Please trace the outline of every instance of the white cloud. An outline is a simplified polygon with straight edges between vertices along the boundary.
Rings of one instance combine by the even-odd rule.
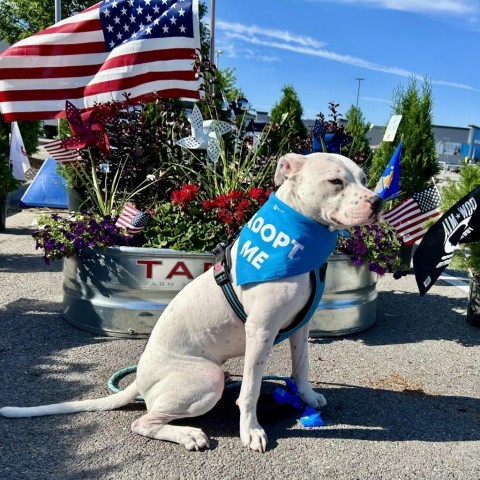
[[[425,13],[444,13],[464,15],[473,13],[479,10],[476,8],[471,0],[336,0],[344,3],[376,6],[380,8],[403,11]],[[330,0],[305,0],[316,3],[324,2]]]
[[[325,59],[366,69],[403,77],[415,77],[420,79],[424,76],[403,68],[394,66],[383,65],[356,57],[350,55],[340,54],[324,49],[319,45],[325,45],[310,37],[301,36],[297,36],[288,32],[266,29],[255,26],[244,25],[237,23],[232,23],[221,21],[216,25],[223,31],[225,36],[231,41],[237,40],[248,44],[278,49]],[[480,91],[469,85],[441,80],[435,80],[431,79],[432,83],[462,89],[474,91]]]
[[[294,35],[287,31],[274,29],[270,29],[253,25],[246,25],[218,20],[215,24],[216,28],[223,30],[227,33],[233,35],[238,33],[251,36],[256,35],[265,36],[269,38],[281,40],[289,44],[295,44],[301,46],[313,48],[323,48],[326,44],[308,36]]]

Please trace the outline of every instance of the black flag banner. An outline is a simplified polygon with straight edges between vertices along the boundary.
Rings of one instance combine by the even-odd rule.
[[[480,185],[453,206],[427,231],[413,257],[413,266],[420,295],[425,295],[451,261],[457,245],[478,240],[480,236]]]

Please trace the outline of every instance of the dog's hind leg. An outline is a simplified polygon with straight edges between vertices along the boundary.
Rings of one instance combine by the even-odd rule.
[[[133,422],[131,428],[134,433],[155,439],[178,443],[189,450],[198,450],[210,447],[208,436],[200,429],[186,426],[170,425],[169,423],[174,420],[202,415],[212,409],[221,397],[224,387],[224,374],[221,368],[214,364],[210,364],[200,372],[197,364],[190,370],[183,370],[174,374],[169,374],[152,387],[145,396],[148,413]]]

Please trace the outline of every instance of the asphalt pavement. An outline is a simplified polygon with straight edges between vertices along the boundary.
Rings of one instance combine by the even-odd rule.
[[[185,423],[204,429],[211,439],[212,449],[200,452],[190,452],[175,444],[152,440],[130,433],[130,423],[144,413],[144,404],[136,403],[116,411],[19,419],[0,418],[0,480],[173,479],[480,479],[480,330],[466,323],[467,292],[441,280],[423,298],[419,297],[413,274],[396,281],[389,274],[378,281],[379,298],[376,324],[368,330],[345,337],[310,339],[311,378],[313,386],[324,394],[329,404],[321,412],[327,426],[312,430],[302,428],[297,413],[273,403],[271,392],[274,386],[265,382],[259,405],[259,418],[269,437],[269,449],[264,455],[243,448],[239,439],[239,414],[235,402],[238,392],[230,389],[210,413]],[[107,380],[114,372],[136,363],[146,341],[101,337],[73,328],[62,318],[62,281],[61,262],[46,267],[31,237],[31,225],[41,210],[13,208],[9,213],[6,232],[0,232],[0,384],[0,405],[28,406],[108,395]],[[267,366],[267,374],[288,375],[290,363],[288,341],[274,348]],[[234,376],[242,374],[242,359],[233,359],[224,367]]]

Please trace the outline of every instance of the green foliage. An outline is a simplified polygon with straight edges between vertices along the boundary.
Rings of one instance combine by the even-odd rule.
[[[146,247],[163,248],[172,248],[177,250],[192,251],[211,251],[218,242],[224,235],[223,228],[220,222],[216,222],[213,213],[205,211],[197,206],[191,206],[187,212],[182,207],[171,202],[166,202],[158,205],[152,218],[145,230],[144,234],[147,240]]]
[[[273,132],[271,138],[272,150],[280,155],[286,152],[294,151],[295,147],[300,143],[298,139],[304,139],[307,135],[307,130],[302,120],[303,112],[303,108],[296,92],[292,85],[287,85],[282,88],[283,95],[280,100],[274,106],[271,113],[271,119],[272,123],[281,124],[279,128]]]
[[[5,196],[9,193],[13,191],[23,183],[20,181],[15,179],[12,174],[11,170],[8,164],[4,161],[0,159],[0,197]]]
[[[67,137],[71,135],[71,132],[70,127],[66,118],[60,118],[58,124],[58,138],[62,139]]]
[[[470,192],[480,185],[480,164],[476,164],[470,165],[468,164],[461,167],[460,173],[460,177],[458,181],[448,178],[441,191],[442,204],[440,208],[444,213],[448,210]],[[460,245],[460,249],[456,251],[452,261],[452,266],[469,271],[474,277],[480,277],[480,242],[471,243]]]
[[[26,152],[30,155],[34,154],[38,151],[39,137],[43,135],[44,132],[40,122],[38,121],[21,121],[23,122],[18,122],[18,124]]]
[[[370,154],[370,147],[367,135],[370,129],[370,124],[367,123],[360,108],[352,105],[346,114],[345,119],[347,122],[345,129],[345,133],[353,138],[352,144],[346,146],[342,149],[342,153],[353,160],[360,165],[364,165]]]
[[[203,1],[199,1],[199,17],[200,35],[201,51],[202,55],[207,56],[209,55],[210,47],[210,31],[208,26],[206,22],[202,21],[207,13],[207,4]]]
[[[355,265],[365,264],[369,270],[374,272],[381,276],[387,273],[394,273],[395,278],[399,278],[407,273],[408,267],[402,264],[400,254],[401,242],[396,233],[395,229],[385,222],[380,222],[379,224],[354,227],[340,233],[336,247],[336,252],[347,254]]]
[[[9,136],[10,128],[0,115],[0,196],[5,196],[20,186],[23,183],[13,177],[9,163],[9,155],[10,147]]]
[[[395,142],[383,142],[376,151],[370,171],[371,185],[375,185],[379,179],[394,152],[399,140],[403,139],[402,155],[400,169],[400,189],[402,196],[408,196],[420,190],[429,184],[431,180],[440,170],[435,149],[435,141],[432,123],[433,96],[430,81],[425,79],[420,90],[413,76],[406,87],[401,85],[393,91],[393,101],[392,114],[402,115]]]
[[[244,224],[268,198],[269,192],[261,188],[253,188],[238,190],[233,190],[225,194],[210,196],[196,185],[186,184],[179,190],[173,190],[171,201],[158,204],[152,211],[153,218],[146,227],[144,234],[147,242],[145,246],[160,248],[171,248],[179,250],[196,251],[211,251],[221,241],[227,241],[229,236],[235,236]]]
[[[215,88],[218,93],[215,95],[221,97],[220,91],[222,91],[229,103],[230,102],[234,102],[237,98],[244,97],[245,95],[241,88],[236,85],[237,80],[234,68],[226,68],[224,69],[218,69],[216,72],[216,79],[218,83]]]
[[[55,17],[54,2],[51,0],[1,0],[0,17],[0,39],[10,44],[13,44],[40,31],[45,29],[55,23]],[[62,12],[62,18],[66,18],[80,12],[86,8],[95,4],[98,0],[62,0],[61,6]]]
[[[2,116],[0,114],[0,162],[7,162],[9,155],[9,127],[5,121],[4,121]]]

